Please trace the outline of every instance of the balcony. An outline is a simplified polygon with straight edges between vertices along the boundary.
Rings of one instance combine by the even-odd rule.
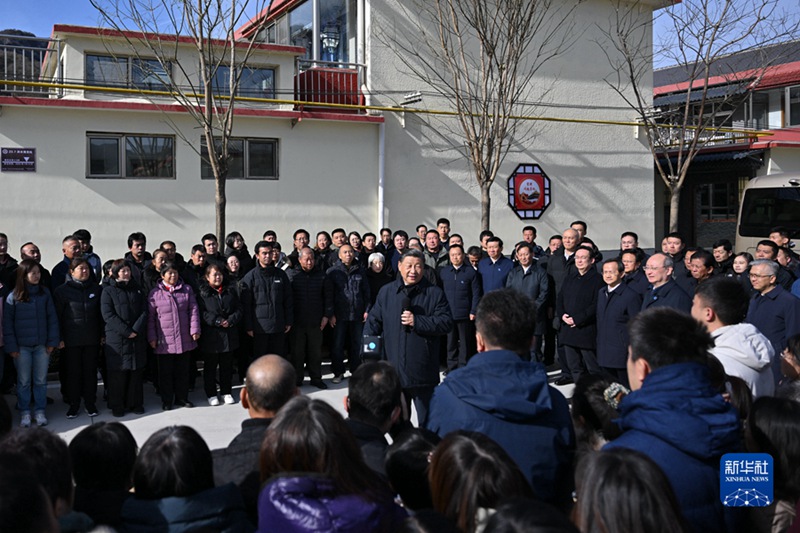
[[[0,34],[0,81],[0,96],[12,96],[48,98],[61,95],[61,91],[53,88],[16,84],[12,81],[31,82],[62,82],[62,77],[60,66],[56,66],[56,76],[52,77],[43,75],[46,66],[45,62],[60,57],[62,41],[8,34]]]
[[[364,78],[366,66],[361,64],[298,59],[294,84],[294,96],[297,101],[327,104],[364,105],[365,99],[361,89]],[[313,105],[309,108],[313,110],[334,111],[341,113],[364,113],[364,110]],[[296,108],[305,107],[296,104]]]

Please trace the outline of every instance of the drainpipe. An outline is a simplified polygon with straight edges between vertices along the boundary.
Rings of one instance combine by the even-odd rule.
[[[384,197],[385,175],[385,123],[381,122],[379,126],[378,181],[378,197],[377,201],[378,215],[378,228],[381,228],[385,227],[384,215]]]
[[[371,74],[371,69],[367,66],[367,51],[366,47],[367,23],[367,10],[368,0],[358,0],[357,15],[357,62],[365,65],[365,74],[362,89],[365,95],[365,102],[368,106],[373,104],[371,95],[369,89],[371,85],[369,82]],[[377,196],[377,214],[378,228],[385,228],[385,198],[384,194],[385,188],[385,123],[383,122],[378,125],[378,173]]]

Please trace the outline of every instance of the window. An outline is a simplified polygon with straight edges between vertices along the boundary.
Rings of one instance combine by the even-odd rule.
[[[800,125],[800,86],[786,87],[786,112],[787,122],[786,126],[796,126]]]
[[[166,90],[170,82],[171,64],[162,65],[157,59],[148,59],[93,55],[86,54],[86,65],[85,78],[87,85],[114,87],[135,88],[145,90]]]
[[[228,179],[278,179],[278,162],[277,158],[278,140],[274,139],[230,139],[228,143]],[[208,152],[205,140],[201,140],[201,179],[213,179],[213,174],[211,166],[208,162]],[[216,141],[217,150],[221,150],[221,141]]]
[[[240,77],[238,90],[235,94],[239,96],[261,98],[275,98],[275,70],[271,68],[244,67]],[[212,83],[216,94],[221,95],[230,95],[230,67],[226,66],[219,66],[216,71]]]
[[[304,58],[339,63],[349,62],[349,49],[354,44],[350,42],[350,28],[355,26],[357,8],[354,0],[306,0],[290,11],[286,16],[282,17],[276,22],[277,28],[276,42],[280,44],[289,44],[307,49]],[[272,34],[267,33],[261,39],[270,39]],[[316,3],[318,12],[313,11]]]
[[[111,134],[94,133],[87,135],[88,164],[87,177],[94,178],[174,178],[174,137],[166,136]]]
[[[735,220],[738,212],[739,200],[738,183],[734,182],[729,182],[725,183],[716,183],[704,184],[700,186],[700,204],[701,218],[708,221]]]
[[[87,85],[118,87],[123,87],[127,86],[128,72],[128,58],[124,57],[119,57],[88,55],[86,57],[86,65],[85,78]]]
[[[306,49],[306,58],[313,58],[313,8],[311,0],[308,0],[292,10],[289,14],[290,40],[290,45],[301,47]]]
[[[753,188],[746,191],[742,204],[739,234],[743,236],[761,237],[769,234],[771,228],[777,226],[785,226],[791,228],[800,227],[800,188],[781,187],[779,188]]]

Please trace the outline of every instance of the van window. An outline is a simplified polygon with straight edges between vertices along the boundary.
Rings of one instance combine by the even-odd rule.
[[[790,229],[800,229],[800,187],[778,187],[776,188],[756,188],[747,190],[743,199],[739,232],[741,236],[758,237],[764,237],[769,234],[771,228],[777,226],[784,226]]]

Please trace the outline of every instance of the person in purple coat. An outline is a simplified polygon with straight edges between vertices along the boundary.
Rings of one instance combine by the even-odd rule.
[[[170,410],[173,406],[186,407],[194,407],[188,398],[190,367],[190,352],[196,348],[201,331],[199,308],[193,290],[181,281],[177,267],[173,262],[166,262],[161,269],[161,280],[149,295],[148,340],[156,355],[158,363],[159,385],[162,398],[162,410]]]
[[[356,440],[342,417],[325,401],[312,399],[306,396],[296,396],[282,407],[266,431],[260,454],[260,467],[262,487],[258,500],[258,532],[307,533],[322,531],[344,533],[374,531],[395,531],[406,517],[405,511],[394,502],[392,491],[383,479],[366,465]]]

